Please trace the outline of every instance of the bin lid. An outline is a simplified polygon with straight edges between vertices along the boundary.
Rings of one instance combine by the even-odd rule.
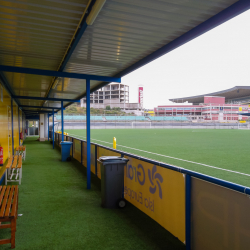
[[[60,144],[73,144],[73,142],[69,141],[61,141]]]
[[[111,164],[125,164],[130,160],[128,159],[123,157],[117,156],[103,156],[99,158],[98,161],[104,165]]]

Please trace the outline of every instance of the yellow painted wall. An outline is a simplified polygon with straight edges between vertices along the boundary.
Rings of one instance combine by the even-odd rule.
[[[14,135],[14,149],[16,149],[19,145],[19,131],[18,116],[18,107],[14,101],[13,103],[13,119]]]
[[[3,153],[4,162],[7,160],[8,156],[8,115],[8,105],[10,110],[11,106],[11,99],[7,92],[0,83],[0,143],[3,148],[4,155]],[[3,101],[2,103],[1,97],[1,93],[3,90]],[[11,129],[10,132],[11,134]]]

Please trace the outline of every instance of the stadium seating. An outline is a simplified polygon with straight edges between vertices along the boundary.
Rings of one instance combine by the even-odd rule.
[[[177,116],[172,116],[174,117],[168,116],[152,116],[148,117],[142,116],[91,116],[91,121],[102,121],[117,122],[121,121],[125,122],[134,121],[188,121],[188,119],[187,117]],[[64,121],[86,121],[86,116],[84,115],[65,115],[64,117]],[[61,121],[61,116],[56,116],[57,120]]]

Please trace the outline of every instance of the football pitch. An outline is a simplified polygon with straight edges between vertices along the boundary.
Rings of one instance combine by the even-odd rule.
[[[97,143],[105,146],[112,147],[113,143],[113,137],[116,137],[117,143],[117,149],[134,154],[159,161],[184,168],[215,177],[246,186],[250,188],[250,142],[249,138],[250,134],[250,130],[208,129],[93,129],[91,132],[91,142]],[[66,130],[71,136],[86,140],[86,130]]]

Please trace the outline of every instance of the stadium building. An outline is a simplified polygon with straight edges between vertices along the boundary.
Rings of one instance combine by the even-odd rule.
[[[93,108],[101,108],[105,109],[107,105],[111,107],[110,108],[118,107],[126,111],[126,110],[130,111],[141,110],[143,106],[139,104],[141,103],[129,103],[129,87],[128,85],[120,84],[110,84],[98,90],[97,90],[90,95],[90,106]],[[84,99],[81,99],[81,107],[85,107],[86,105],[86,98],[82,98]]]
[[[189,116],[193,120],[231,121],[240,120],[245,120],[249,117],[243,113],[250,114],[250,108],[247,104],[250,100],[250,86],[236,86],[236,87],[218,92],[203,95],[172,99],[169,100],[175,103],[192,103],[189,105],[185,104],[181,105],[165,105],[156,107],[154,110],[156,116]]]

